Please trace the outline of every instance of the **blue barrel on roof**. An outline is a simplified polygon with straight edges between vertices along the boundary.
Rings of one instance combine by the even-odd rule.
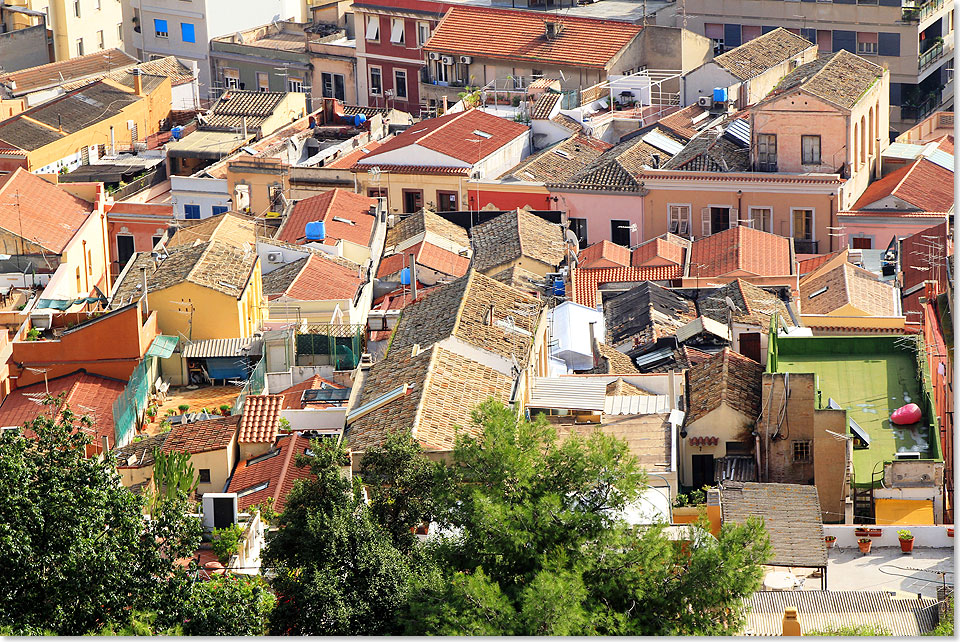
[[[178,125],[171,128],[171,135],[173,140],[177,141],[181,139],[182,135],[183,127]]]
[[[308,241],[323,241],[325,238],[325,221],[313,221],[307,223],[305,227],[305,236]]]
[[[713,102],[726,102],[728,93],[728,88],[724,87],[713,88]]]
[[[355,127],[359,127],[365,123],[367,119],[364,113],[360,113],[355,115],[354,122]]]
[[[410,268],[403,268],[401,271],[401,285],[410,285],[411,281]]]
[[[553,284],[553,295],[560,297],[565,296],[565,281],[561,278],[555,278]]]

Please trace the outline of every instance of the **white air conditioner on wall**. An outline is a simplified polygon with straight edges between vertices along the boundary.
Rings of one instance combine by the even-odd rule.
[[[459,61],[463,64],[472,64],[472,56],[460,56]]]
[[[439,53],[435,52],[429,52],[428,56],[429,60],[434,61],[439,60],[441,56],[440,55]]]
[[[712,96],[699,96],[698,99],[698,105],[701,107],[708,108],[712,107]]]
[[[273,263],[283,263],[283,257],[282,253],[278,251],[279,252],[268,252],[267,257],[268,262]]]
[[[442,59],[443,64],[448,65],[452,65],[456,62],[455,61],[454,57],[450,56],[443,56]]]

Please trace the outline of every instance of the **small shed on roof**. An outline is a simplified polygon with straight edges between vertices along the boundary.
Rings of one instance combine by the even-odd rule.
[[[811,485],[724,481],[720,486],[720,496],[722,521],[737,524],[745,523],[749,517],[761,517],[770,539],[773,557],[767,564],[773,566],[812,568],[820,568],[822,586],[826,587],[827,554],[825,545],[821,510],[817,488]]]

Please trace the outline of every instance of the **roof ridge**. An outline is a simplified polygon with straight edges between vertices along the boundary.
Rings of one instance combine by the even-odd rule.
[[[743,299],[746,310],[748,314],[752,314],[754,310],[752,310],[747,296],[743,289],[744,280],[738,277],[735,281],[735,283],[742,299]]]
[[[278,492],[282,486],[291,462],[294,458],[294,454],[296,450],[296,441],[301,438],[300,433],[294,432],[287,438],[290,440],[287,452],[277,478],[277,487],[274,492]]]
[[[423,411],[424,404],[426,396],[425,393],[428,388],[431,381],[438,352],[436,342],[426,349],[431,352],[428,363],[426,367],[420,390],[415,390],[414,393],[419,395],[412,422],[410,427],[411,433],[411,438],[417,439],[417,431]],[[420,356],[420,352],[415,356],[410,357],[411,360],[415,359]],[[407,382],[403,381],[399,384],[406,386]],[[459,321],[459,309],[456,320]],[[454,327],[456,329],[456,322]]]

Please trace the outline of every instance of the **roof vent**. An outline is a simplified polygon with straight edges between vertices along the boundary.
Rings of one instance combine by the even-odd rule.
[[[547,39],[553,39],[557,38],[562,30],[562,23],[558,21],[549,19],[545,21],[545,35]]]
[[[473,130],[473,134],[481,137],[485,139],[489,139],[493,137],[493,135],[489,133],[479,130]]]

